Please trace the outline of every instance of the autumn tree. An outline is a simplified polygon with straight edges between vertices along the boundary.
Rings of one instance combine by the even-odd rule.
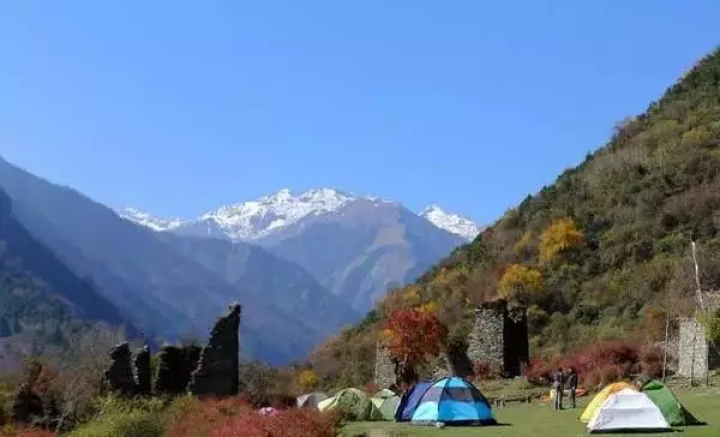
[[[298,373],[297,380],[298,385],[304,390],[309,390],[313,389],[317,387],[319,383],[319,379],[317,374],[311,369],[303,369]]]
[[[396,374],[401,381],[410,382],[415,373],[415,368],[439,354],[441,350],[441,345],[446,335],[446,329],[437,317],[437,307],[433,302],[419,307],[393,310],[386,324],[383,334],[387,343],[390,356],[396,366]]]
[[[581,245],[584,241],[584,236],[577,228],[574,221],[570,218],[565,218],[555,221],[544,231],[540,238],[540,261],[544,263],[551,261],[562,254],[569,249]]]
[[[498,289],[501,296],[507,300],[514,301],[525,304],[529,303],[533,296],[543,289],[543,282],[541,273],[538,270],[530,268],[520,264],[514,264],[508,266],[498,284]]]

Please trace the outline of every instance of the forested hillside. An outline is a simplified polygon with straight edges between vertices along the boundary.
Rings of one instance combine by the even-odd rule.
[[[665,313],[676,315],[688,311],[687,303],[694,287],[689,243],[697,241],[703,289],[720,287],[720,95],[720,49],[698,63],[643,114],[621,122],[607,145],[589,156],[578,167],[565,171],[555,182],[523,200],[468,245],[457,250],[413,285],[393,291],[359,326],[346,330],[318,349],[311,359],[327,384],[360,385],[371,379],[377,335],[384,318],[394,309],[429,302],[437,303],[439,319],[449,327],[448,343],[459,343],[467,335],[473,304],[500,296],[528,306],[532,355],[557,355],[599,339],[633,338],[641,341],[657,339],[664,327]]]
[[[25,353],[31,353],[29,348],[40,347],[33,352],[37,353],[48,345],[62,346],[69,336],[79,330],[89,328],[94,322],[103,322],[112,326],[127,325],[129,335],[138,335],[137,331],[125,322],[119,311],[96,291],[92,284],[76,276],[46,247],[37,241],[13,216],[11,199],[0,189],[0,336],[3,344],[12,346],[19,345]],[[9,367],[7,352],[0,357],[0,367]]]

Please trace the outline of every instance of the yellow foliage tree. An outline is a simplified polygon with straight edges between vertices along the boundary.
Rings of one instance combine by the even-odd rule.
[[[530,268],[520,264],[513,264],[508,267],[498,284],[499,293],[505,299],[517,301],[523,303],[528,303],[533,294],[535,294],[543,289],[543,282],[541,273],[538,270]]]
[[[530,231],[526,231],[518,242],[514,245],[513,249],[516,254],[522,254],[528,251],[532,240],[532,234]]]
[[[429,302],[425,304],[423,304],[420,308],[420,310],[424,313],[428,315],[437,315],[438,306],[437,303],[433,302]]]
[[[540,259],[543,263],[551,261],[564,252],[572,247],[578,246],[584,242],[584,237],[581,231],[578,230],[574,222],[570,217],[554,221],[543,233],[540,239]]]
[[[297,380],[298,384],[305,390],[316,388],[319,382],[319,379],[317,375],[312,369],[306,369],[301,371],[298,375]]]

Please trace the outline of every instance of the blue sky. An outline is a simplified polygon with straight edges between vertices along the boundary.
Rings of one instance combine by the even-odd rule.
[[[299,189],[328,186],[400,200],[414,210],[433,202],[487,224],[606,141],[616,120],[642,111],[699,58],[720,43],[720,2],[713,0],[504,1],[500,2],[392,0],[320,1],[65,1],[8,0],[0,3],[0,155],[41,176],[71,186],[112,207],[135,206],[162,215],[193,216],[227,202],[248,200],[284,187]]]

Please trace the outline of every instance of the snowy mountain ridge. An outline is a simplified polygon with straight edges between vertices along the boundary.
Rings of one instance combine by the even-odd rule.
[[[360,196],[331,188],[318,188],[297,194],[287,188],[256,200],[222,206],[216,210],[207,213],[196,219],[186,220],[160,218],[134,208],[126,208],[118,212],[122,217],[158,232],[175,231],[199,225],[207,227],[209,233],[215,228],[231,240],[246,241],[260,240],[310,215],[320,215],[334,212],[353,202],[364,200],[376,203],[397,203],[369,196]],[[424,209],[419,215],[439,228],[468,240],[474,239],[480,231],[479,227],[470,220],[457,215],[447,213],[434,204]]]
[[[471,241],[481,232],[482,228],[467,218],[454,214],[445,212],[443,209],[436,205],[430,205],[423,210],[419,215],[427,219],[436,226],[449,232],[461,236],[466,240]]]

